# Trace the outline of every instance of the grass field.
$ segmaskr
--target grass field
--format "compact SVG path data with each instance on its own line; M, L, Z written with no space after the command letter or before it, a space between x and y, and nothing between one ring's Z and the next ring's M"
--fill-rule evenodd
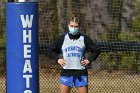
M96 72L95 74L92 70L90 71L89 72L89 93L140 93L140 75L136 75L132 74L134 75L127 74L123 72L118 71L118 72L109 73L105 71ZM56 71L54 70L50 71L46 71L51 74L41 74L40 83L40 85L41 93L59 93L59 83L58 85L59 80L59 76L58 72L54 72ZM76 93L76 89L74 88L73 88L71 93ZM42 73L44 73L43 70Z
M95 73L91 70L90 72L89 70L89 93L140 93L140 75L136 74L128 74L124 72L119 71L111 73L109 73L105 71L99 71ZM57 70L41 69L40 72L40 93L59 93L59 71ZM0 93L5 93L5 78L6 77L2 76L0 78ZM74 87L71 92L72 93L76 93L76 89Z

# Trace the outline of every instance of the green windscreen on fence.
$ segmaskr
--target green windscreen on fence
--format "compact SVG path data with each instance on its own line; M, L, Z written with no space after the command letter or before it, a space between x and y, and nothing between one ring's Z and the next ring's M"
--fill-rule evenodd
M50 59L46 56L46 47L56 39L60 35L67 31L67 23L71 12L76 10L79 15L82 21L80 30L84 33L91 37L94 42L101 48L101 53L97 60L92 63L88 70L89 72L89 93L139 93L140 91L140 61L140 4L140 0L38 0L39 2L39 46L40 78L40 93L59 93L59 74L61 67L57 63ZM6 57L5 52L6 54L5 47L6 43L5 30L5 1L7 0L1 0L0 3L0 93L6 93ZM76 93L76 88L73 88L71 93Z

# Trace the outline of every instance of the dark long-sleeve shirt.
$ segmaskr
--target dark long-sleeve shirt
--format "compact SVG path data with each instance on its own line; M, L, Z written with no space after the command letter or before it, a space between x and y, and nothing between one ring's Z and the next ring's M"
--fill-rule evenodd
M75 35L68 34L70 39L76 40L74 39L80 39L78 38L82 35L84 36L84 38L85 50L90 52L90 56L85 59L87 59L91 62L96 60L98 56L100 53L100 48L95 44L94 43L87 35L83 35L84 34L79 33L81 34ZM51 44L47 50L47 55L48 55L53 59L54 59L56 62L59 58L58 54L61 54L61 50L64 40L65 35L62 35ZM79 70L67 69L62 69L61 74L62 75L87 75L87 69L83 70Z

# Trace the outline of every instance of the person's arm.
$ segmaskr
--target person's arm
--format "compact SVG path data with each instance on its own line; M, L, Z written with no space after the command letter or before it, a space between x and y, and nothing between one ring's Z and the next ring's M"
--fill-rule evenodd
M87 51L90 51L90 54L88 58L87 59L91 62L96 60L100 53L101 52L99 47L90 39L91 38L86 35L84 35L84 40L85 46Z
M47 49L47 51L46 51L48 56L56 61L59 59L58 53L59 55L61 53L61 49L64 39L64 35L62 35L54 41Z

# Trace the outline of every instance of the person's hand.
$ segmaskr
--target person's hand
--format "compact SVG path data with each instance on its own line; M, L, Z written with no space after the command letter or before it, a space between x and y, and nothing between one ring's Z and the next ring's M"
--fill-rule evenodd
M66 65L66 61L63 59L58 59L58 61L57 61L61 66L65 66Z
M84 58L81 62L82 67L83 66L86 66L90 63L89 60L85 59Z

